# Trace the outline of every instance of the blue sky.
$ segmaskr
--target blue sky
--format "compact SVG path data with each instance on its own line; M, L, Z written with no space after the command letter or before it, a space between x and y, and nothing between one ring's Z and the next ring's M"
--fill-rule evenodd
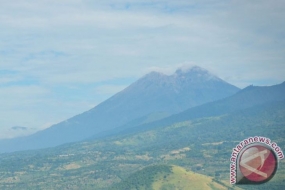
M285 2L281 0L270 1L266 0L253 1L243 0L228 1L202 0L197 1L185 0L170 1L140 0L133 1L119 0L94 1L88 0L44 0L40 1L30 0L20 0L8 1L0 0L0 118L0 138L9 138L19 135L28 134L44 128L87 110L95 106L115 93L121 90L145 74L153 70L161 71L169 74L175 71L178 67L189 64L201 66L223 79L239 87L244 87L248 85L270 85L283 82L285 78Z

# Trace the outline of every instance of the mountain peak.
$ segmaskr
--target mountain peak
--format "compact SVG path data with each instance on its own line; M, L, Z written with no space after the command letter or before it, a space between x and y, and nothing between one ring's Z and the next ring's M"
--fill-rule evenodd
M79 141L96 135L99 137L103 134L111 134L113 130L120 130L120 127L127 125L132 122L138 123L142 118L156 113L175 114L192 107L227 97L235 93L240 89L223 81L215 80L211 79L212 75L206 70L196 66L189 69L183 68L178 69L175 73L170 76L159 72L151 72L138 80L120 92L88 111L73 117L67 120L52 126L44 130L19 140L11 141L11 147L0 147L0 153L2 149L9 150L7 151L39 148L44 148L70 142ZM62 139L62 134L66 135ZM21 143L21 147L17 146Z
M196 82L200 81L201 82L214 80L215 81L222 81L222 80L213 74L211 73L207 70L198 66L193 66L191 67L182 67L176 70L175 74L174 72L174 77L179 78L184 78L191 79L191 80Z
M194 66L190 67L188 66L184 66L179 68L178 68L175 73L176 74L181 75L179 74L194 73L209 73L207 70L198 66Z
M221 82L221 79L217 77L213 74L211 73L207 70L201 67L197 66L183 66L179 68L171 75L167 75L163 73L155 71L153 71L143 76L140 80L149 80L153 81L162 80L170 80L174 79L175 80L179 78L198 79L202 80L203 79L204 81L212 79L220 80Z

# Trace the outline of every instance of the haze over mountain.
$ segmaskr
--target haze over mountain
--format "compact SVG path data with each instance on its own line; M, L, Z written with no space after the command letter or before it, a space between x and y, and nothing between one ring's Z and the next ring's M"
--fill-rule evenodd
M158 72L152 72L146 75L125 89L88 111L83 113L29 136L0 141L0 151L12 151L50 147L70 142L79 141L100 133L114 129L126 124L134 120L154 114L162 112L164 116L174 114L182 111L188 108L227 97L239 91L238 88L226 82L210 73L206 70L196 66L189 69L178 69L174 74L169 76ZM133 125L137 125L141 123L134 122Z

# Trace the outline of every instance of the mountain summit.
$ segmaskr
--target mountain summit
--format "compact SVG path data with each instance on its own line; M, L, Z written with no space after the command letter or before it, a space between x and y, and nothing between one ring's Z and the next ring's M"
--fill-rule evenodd
M177 69L175 73L174 72L174 77L176 77L186 79L190 81L188 82L203 82L211 80L223 81L221 79L212 74L208 71L200 67L196 66L189 68L181 68Z
M149 110L144 112L147 114L160 111L166 111L171 114L177 113L194 106L224 98L237 92L239 89L217 77L206 70L197 66L187 69L179 68L174 74L169 76L158 72L152 72L146 75L130 86L121 93L129 92L123 96L128 97L128 104L135 97L144 101L136 101L141 109L145 106L142 105L146 103L149 105L145 108Z
M196 66L189 69L178 69L174 74L169 76L158 72L152 72L146 75L125 89L88 111L83 113L29 136L0 142L0 151L6 151L10 151L41 148L54 146L69 142L80 141L103 132L107 132L141 118L157 113L162 113L166 116L180 112L188 108L227 97L239 91L240 89L211 74L206 70ZM138 125L139 123L133 122L132 125Z

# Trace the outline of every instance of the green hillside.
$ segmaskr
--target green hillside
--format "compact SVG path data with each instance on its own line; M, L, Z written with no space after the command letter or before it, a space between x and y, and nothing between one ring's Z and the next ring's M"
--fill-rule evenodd
M184 168L177 166L157 165L153 165L155 166L150 166L136 172L130 175L130 177L123 181L119 183L114 185L111 190L167 190L187 190L191 189L196 190L221 190L230 188L222 183L218 183L213 180L213 178L190 171L186 171Z
M35 151L26 151L0 155L0 189L9 189L18 190L27 189L31 190L36 189L81 189L85 190L92 189L104 190L109 189L112 185L127 181L134 174L147 166L154 165L176 165L185 168L186 171L190 171L211 177L215 182L229 185L229 161L232 149L239 142L247 137L256 135L265 136L278 143L282 150L285 151L285 101L265 104L223 115L212 117L199 118L164 126L160 126L147 130L130 134L124 134L99 140L68 144L54 148L46 149ZM284 159L282 160L278 170L274 178L267 183L257 186L260 188L281 190L285 185L284 179L285 175ZM154 180L150 184L156 188L161 187L166 183L174 184L178 185L175 180L179 172L172 168L172 174L166 176L167 181L161 178L161 175L154 174ZM256 186L242 186L242 188L249 189L256 189ZM181 184L188 182L181 179L180 179ZM189 172L186 176L194 173ZM144 183L140 185L145 185L149 183Z

